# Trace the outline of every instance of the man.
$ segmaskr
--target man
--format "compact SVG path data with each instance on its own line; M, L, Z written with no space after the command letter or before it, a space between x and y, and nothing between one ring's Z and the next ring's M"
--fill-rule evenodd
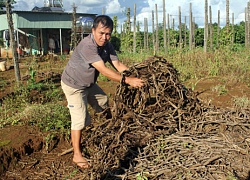
M90 116L87 110L87 105L90 104L96 112L101 112L108 107L108 97L96 83L97 78L100 73L110 79L118 82L122 80L121 74L105 66L105 62L109 62L117 71L122 72L128 69L127 66L120 62L111 43L109 42L113 28L113 21L109 16L103 15L95 17L93 24L92 33L83 39L74 50L70 59L63 72L61 84L67 99L71 117L71 137L73 148L73 162L77 164L81 168L89 168L90 166L86 159L82 156L80 147L81 139L81 133L82 129L90 124ZM124 80L125 83L133 87L138 88L144 86L143 80L133 77L126 77Z
M49 43L49 47L50 53L54 53L55 47L55 43L54 36L52 37L50 36L48 41Z

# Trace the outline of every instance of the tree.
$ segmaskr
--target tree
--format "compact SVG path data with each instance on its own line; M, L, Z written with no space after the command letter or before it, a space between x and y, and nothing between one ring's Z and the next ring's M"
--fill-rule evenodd
M117 37L118 37L118 33L117 29L118 25L118 17L116 16L114 16L113 19L114 24L113 29L113 33L112 34Z
M200 28L196 29L194 36L195 36L195 46L198 47L196 46L203 47L204 45L204 28Z
M124 24L123 26L123 30L121 40L121 44L123 48L131 52L132 51L133 43L133 33L131 31L130 13L130 8L127 8L126 14L127 18L127 19Z
M17 45L15 41L14 27L13 23L12 12L12 4L16 2L12 0L8 0L6 1L5 2L6 8L6 12L8 24L9 29L10 39L12 50L14 65L15 75L18 86L21 78L20 77L20 75L19 62L17 52Z
M5 6L6 2L6 0L0 0L0 9L3 10Z
M236 33L235 34L235 43L240 44L244 44L245 42L245 22L243 21L241 22L240 23L240 24L235 25L234 28Z
M0 8L1 10L5 9L7 0L0 0ZM8 0L11 5L16 3L15 0ZM12 5L11 8L13 8Z
M117 16L114 16L113 19L114 24L113 29L113 31L110 42L112 43L116 51L120 51L121 45L121 41L119 37L118 31L117 30L118 24L118 20Z

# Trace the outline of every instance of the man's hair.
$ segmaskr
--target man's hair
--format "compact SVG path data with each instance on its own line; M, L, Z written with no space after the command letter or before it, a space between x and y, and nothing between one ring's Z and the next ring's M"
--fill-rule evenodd
M98 26L100 22L103 26L104 27L110 28L112 33L113 29L113 21L109 16L105 15L101 15L97 16L94 20L93 24L93 28L96 29Z

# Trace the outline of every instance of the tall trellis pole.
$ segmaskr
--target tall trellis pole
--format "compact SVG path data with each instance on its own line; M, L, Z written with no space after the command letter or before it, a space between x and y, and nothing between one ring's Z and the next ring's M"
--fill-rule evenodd
M204 37L204 52L207 52L207 47L208 33L208 2L209 1L205 0L205 22Z
M166 29L166 13L165 0L163 0L163 29L164 43L164 51L166 54L168 50L167 47L168 49L167 44Z
M229 17L229 0L226 0L226 25L228 32L229 30L229 26L230 22Z
M220 33L220 10L218 10L218 21L217 34L217 47L218 49L220 45L219 41Z
M136 4L134 4L134 15L133 30L134 30L133 35L133 53L136 53Z
M168 29L168 37L167 44L168 42L168 47L170 47L170 16L168 13L167 17L167 21L168 21L167 25Z
M160 51L159 50L159 31L158 16L158 8L156 3L155 5L155 9L156 13L155 11L156 15L156 33L155 40L156 52Z
M154 12L152 9L152 40L154 52L154 54L156 54L155 49L155 35L154 22Z
M190 14L189 21L189 50L192 50L193 46L193 35L194 37L193 30L193 22L192 7L192 3L190 3L189 14Z
M144 18L144 48L145 50L148 49L148 23L147 20L148 22L147 18Z
M213 50L213 31L212 16L212 9L210 5L209 7L209 20L210 18L209 23L210 21L209 26L209 34L210 36L209 35L210 43L210 50Z
M234 23L234 13L232 13L232 45L233 45L235 40L235 36Z
M181 12L181 8L179 5L179 45L180 51L182 48L182 23Z
M246 15L247 13L246 17L247 15L247 21L246 25L247 29L246 33L247 35L247 48L249 48L250 40L250 0L247 5L247 10Z

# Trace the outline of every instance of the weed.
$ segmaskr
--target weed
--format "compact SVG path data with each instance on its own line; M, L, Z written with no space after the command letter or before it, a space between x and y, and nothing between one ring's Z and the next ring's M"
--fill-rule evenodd
M183 142L183 147L185 148L189 148L189 149L193 148L193 145L191 143L187 142Z
M5 140L0 142L0 147L8 145L11 141L12 140Z
M60 132L66 135L68 135L70 130L70 116L67 107L61 105L55 104L49 104L45 105L37 105L34 107L29 115L31 117L26 118L28 124L30 125L34 125L39 127L41 131L48 132Z
M219 73L221 65L221 60L220 62L219 58L216 58L212 59L208 59L209 65L209 75L214 76L220 75L219 74Z
M227 175L226 180L237 180L239 178L237 178L230 172L228 172L228 177Z
M73 179L71 178L75 179L73 178L79 170L77 169L74 170L74 171L69 174L69 175L64 178L64 180Z
M148 180L148 178L143 174L150 174L148 172L144 173L146 172L141 172L136 175L136 180Z
M2 88L3 90L8 83L7 82L7 81L1 78L0 79L0 92Z
M226 85L218 85L214 87L213 87L212 91L213 91L219 94L220 95L226 94L228 91L225 86Z
M54 102L61 101L63 96L64 96L62 89L57 87L52 83L48 83L45 89L46 91L44 93L44 97L42 98L45 98L41 101L44 103L49 102Z
M63 55L60 55L59 58L61 61L65 61L67 57L64 53Z
M44 90L39 93L40 103L34 102L35 97L31 96L31 88L28 86L21 86L16 89L14 93L3 99L2 106L0 106L0 127L3 127L7 125L25 124L29 125L33 125L39 127L41 131L45 131L51 134L55 133L59 133L64 136L68 137L70 133L70 117L69 112L67 107L56 103L62 100L62 92L61 88L56 87L53 83L44 83L42 87Z
M29 67L29 69L30 79L27 81L28 89L32 90L33 89L41 90L43 86L43 84L41 83L36 83L36 77L35 79L36 73L36 71L31 67Z
M203 79L201 79L197 80L197 81L193 83L192 81L191 83L191 87L192 91L194 91L196 86L197 86L197 84Z
M250 99L248 97L244 96L242 97L235 97L233 100L235 108L236 107L245 109L246 108L250 108Z

